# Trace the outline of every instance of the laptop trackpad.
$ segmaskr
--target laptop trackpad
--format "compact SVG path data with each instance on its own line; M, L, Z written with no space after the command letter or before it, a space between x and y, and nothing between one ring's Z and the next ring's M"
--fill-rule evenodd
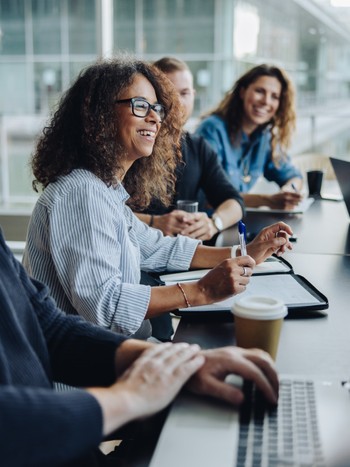
M174 403L161 433L150 467L193 467L198 464L202 467L217 465L235 465L235 459L239 433L239 411L228 404L190 394L180 394ZM216 444L213 450L213 443Z

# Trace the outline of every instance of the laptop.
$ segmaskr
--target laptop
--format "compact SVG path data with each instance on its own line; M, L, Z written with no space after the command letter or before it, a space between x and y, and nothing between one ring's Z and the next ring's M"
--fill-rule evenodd
M268 406L262 397L250 383L244 383L245 401L239 410L226 403L185 393L181 393L172 406L161 433L149 467L280 467L284 466L323 467L345 467L350 465L350 436L349 431L350 395L348 382L334 381L293 376L281 375L279 403L277 407Z
M350 161L329 157L333 168L340 188L347 210L350 218Z

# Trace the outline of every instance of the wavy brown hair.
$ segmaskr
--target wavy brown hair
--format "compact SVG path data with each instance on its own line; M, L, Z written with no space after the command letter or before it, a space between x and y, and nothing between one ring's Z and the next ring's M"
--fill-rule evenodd
M278 110L272 120L265 126L269 126L271 134L271 138L272 158L275 163L285 156L287 148L290 146L292 134L295 128L295 123L296 119L294 98L295 94L293 85L285 72L281 69L272 65L262 64L251 69L239 78L234 84L231 90L228 91L222 100L215 109L208 113L206 116L214 114L219 116L226 122L231 140L233 144L239 144L240 142L244 114L243 101L240 95L242 89L246 89L253 83L257 81L260 77L267 76L276 78L280 83L282 88Z
M166 116L161 125L151 156L147 158L141 158L135 161L124 177L123 184L130 195L129 205L133 208L144 208L149 205L151 198L158 198L165 206L170 204L175 185L175 167L181 159L180 139L182 123L182 111L177 94L173 87L160 71L145 62L124 56L116 59L99 61L82 71L72 86L63 96L49 124L44 129L31 160L32 169L35 177L32 185L37 192L38 184L44 188L50 183L54 182L61 176L69 174L74 169L81 168L91 171L108 185L116 184L118 179L123 175L122 162L126 156L124 147L118 140L119 128L118 107L115 102L132 83L137 75L142 74L154 87L158 102L166 107Z

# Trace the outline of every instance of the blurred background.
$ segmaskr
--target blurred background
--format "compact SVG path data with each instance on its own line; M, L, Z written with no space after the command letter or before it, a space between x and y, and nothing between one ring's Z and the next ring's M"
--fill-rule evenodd
M337 0L74 0L0 0L0 215L29 214L37 197L31 187L32 176L28 164L36 139L60 97L81 69L101 56L110 57L118 51L130 52L141 58L152 61L166 55L176 56L188 63L195 77L196 99L194 116L189 124L190 128L195 126L198 116L218 102L239 75L256 64L268 62L285 68L295 85L297 92L297 129L291 150L293 156L304 154L321 154L350 159L350 2Z

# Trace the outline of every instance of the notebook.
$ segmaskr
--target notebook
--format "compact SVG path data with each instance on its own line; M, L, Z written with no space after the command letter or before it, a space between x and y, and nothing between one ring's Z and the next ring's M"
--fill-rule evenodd
M292 209L276 209L265 206L255 207L257 208L250 207L246 207L246 211L249 212L265 213L284 214L302 214L306 212L313 203L315 199L311 197L307 198L305 198L296 206Z
M229 313L236 300L245 295L264 297L265 296L273 296L281 300L287 306L289 318L321 316L327 316L326 310L329 306L327 297L318 290L305 278L305 277L291 272L268 274L259 274L251 276L247 289L243 292L237 295L233 295L225 300L208 305L193 306L186 308L180 308L173 312L181 316L196 315L201 316L213 313Z
M350 161L343 160L330 157L330 160L334 170L341 192L348 212L350 218Z
M292 270L292 266L285 260L276 256L271 256L262 263L254 267L254 275L266 274L279 273L289 272ZM208 273L211 269L201 269L197 270L193 270L175 273L169 273L158 276L163 281L168 285L175 282L183 282L191 280L198 280Z
M294 376L281 375L279 403L277 407L267 406L261 395L249 384L245 387L246 401L240 409L218 401L184 393L180 394L172 406L164 425L149 467L214 467L280 467L284 466L323 467L344 467L350 465L350 446L349 429L350 397L348 383Z

